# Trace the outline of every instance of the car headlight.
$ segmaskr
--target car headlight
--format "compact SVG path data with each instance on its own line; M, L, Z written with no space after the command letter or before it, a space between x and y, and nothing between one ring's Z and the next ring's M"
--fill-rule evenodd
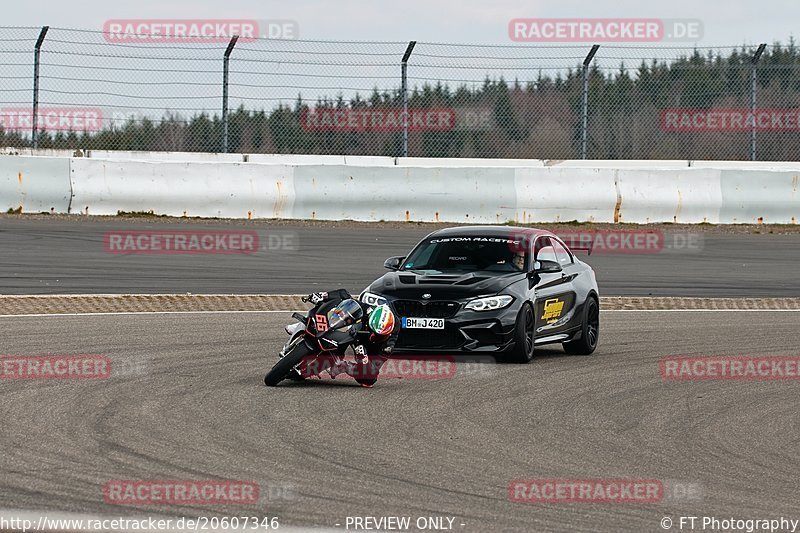
M379 295L365 291L360 297L360 301L371 307L386 304L389 302L385 298Z
M476 311L485 311L501 309L510 305L514 299L513 296L505 295L486 297L473 300L466 304L465 308Z

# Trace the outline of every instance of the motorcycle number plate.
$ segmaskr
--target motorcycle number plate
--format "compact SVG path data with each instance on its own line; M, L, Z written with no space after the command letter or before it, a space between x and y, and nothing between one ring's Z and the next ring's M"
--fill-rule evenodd
M402 317L402 328L409 329L437 329L441 330L444 329L445 325L444 319L438 318L420 318Z

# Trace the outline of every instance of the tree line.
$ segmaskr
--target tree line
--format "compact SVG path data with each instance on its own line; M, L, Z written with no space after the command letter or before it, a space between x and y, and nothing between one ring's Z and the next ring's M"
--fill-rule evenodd
M595 64L589 68L588 125L588 157L596 159L749 159L750 133L684 132L665 131L658 117L667 108L715 109L750 108L752 50L743 47L728 54L694 52L672 61L651 60L631 69L622 63L615 71L602 70ZM448 131L410 131L407 141L410 156L444 157L571 159L580 156L582 77L579 65L551 77L539 73L534 80L487 79L479 86L451 86L437 81L416 87L409 91L408 106L413 109L442 108L456 109L456 124ZM342 154L400 156L403 142L401 131L319 131L304 127L303 121L309 110L395 110L402 107L401 92L374 92L366 96L357 95L347 100L340 96L310 100L299 97L270 110L236 109L229 114L229 151L245 153ZM169 112L159 120L141 119L110 125L97 132L42 132L39 141L40 148L66 149L221 152L224 128L221 116L202 113L188 118ZM762 55L757 71L758 108L800 108L800 56L793 40L787 45L775 44ZM761 160L800 160L800 131L758 133L758 155ZM24 133L0 130L0 146L28 146L30 142ZM480 117L478 124L469 117Z

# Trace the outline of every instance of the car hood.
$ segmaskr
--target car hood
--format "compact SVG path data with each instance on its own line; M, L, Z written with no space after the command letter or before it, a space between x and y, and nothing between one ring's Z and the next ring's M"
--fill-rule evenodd
M525 273L473 272L469 273L447 274L434 274L412 271L394 271L386 274L371 284L368 291L393 298L421 299L424 294L430 294L429 298L434 300L451 299L461 299L495 294L511 284L526 278Z

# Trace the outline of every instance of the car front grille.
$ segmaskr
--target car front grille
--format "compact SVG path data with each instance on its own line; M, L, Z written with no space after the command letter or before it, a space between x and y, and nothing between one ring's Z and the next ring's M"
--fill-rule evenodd
M456 327L446 327L444 330L402 329L399 334L396 345L397 351L401 353L403 348L416 349L442 349L457 350L463 345L465 338Z
M450 301L432 301L424 302L413 300L397 300L392 303L396 312L401 317L432 318L452 318L458 311L460 306L458 302Z

